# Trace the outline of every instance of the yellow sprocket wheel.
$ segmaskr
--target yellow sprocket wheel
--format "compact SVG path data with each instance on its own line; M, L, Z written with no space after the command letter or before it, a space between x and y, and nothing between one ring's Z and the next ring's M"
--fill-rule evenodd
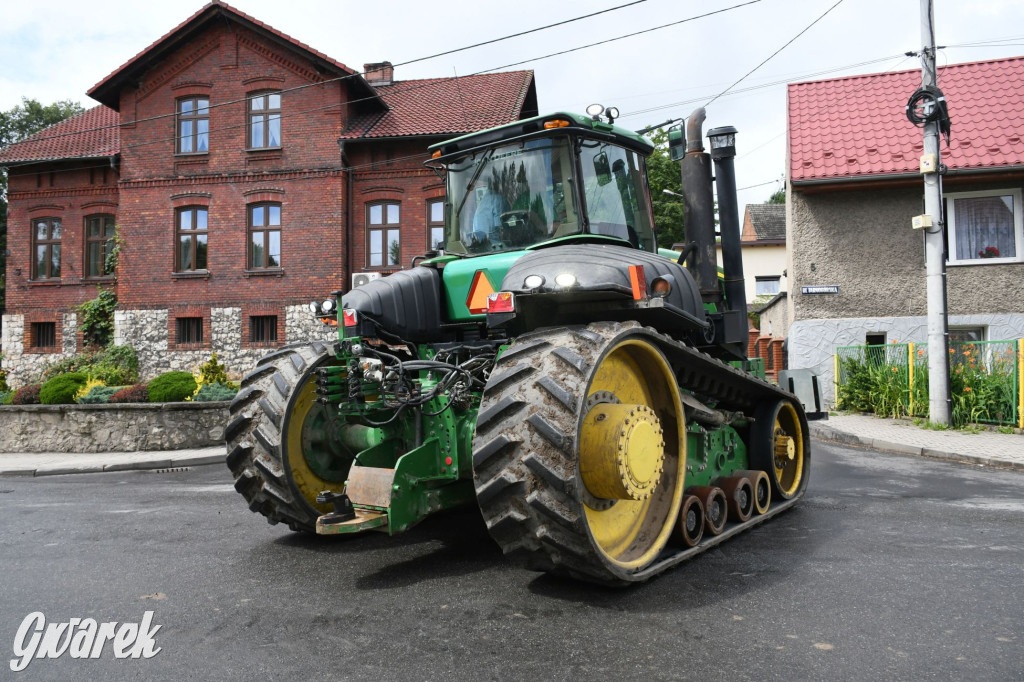
M478 500L492 536L508 554L520 555L532 566L600 582L619 583L634 581L637 573L653 563L667 544L680 508L684 486L685 434L683 410L673 371L658 347L655 336L635 323L601 323L578 329L544 330L519 337L498 361L485 390L474 439L474 474Z
M772 486L772 498L786 500L796 496L805 488L809 472L810 446L807 423L803 413L788 399L765 402L757 409L751 437L750 459L753 466L767 473Z

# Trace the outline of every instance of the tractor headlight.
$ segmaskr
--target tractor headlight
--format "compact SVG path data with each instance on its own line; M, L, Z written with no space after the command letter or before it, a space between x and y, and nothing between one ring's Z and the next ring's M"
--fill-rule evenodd
M544 276L538 275L530 275L525 278L524 283L524 288L529 289L535 289L541 287L545 282Z
M335 305L335 301L332 299L325 299L321 305L321 309L324 314L330 314L334 309Z
M318 301L313 301L309 303L308 307L311 313L315 315L320 315L320 307Z
M566 288L574 286L577 282L576 277L570 273L563 273L555 276L555 283L560 287Z

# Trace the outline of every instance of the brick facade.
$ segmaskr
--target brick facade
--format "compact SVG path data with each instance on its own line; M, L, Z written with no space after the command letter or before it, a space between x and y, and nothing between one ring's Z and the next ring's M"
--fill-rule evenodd
M89 94L116 113L118 153L95 158L79 151L38 161L10 167L8 234L7 309L4 318L4 366L15 386L34 380L43 362L81 348L81 333L73 344L68 320L77 305L96 297L97 286L113 286L118 296L115 341L139 346L143 376L202 362L215 349L236 376L244 373L267 348L331 332L301 317L304 304L349 286L351 273L369 270L394 271L398 267L370 266L367 251L367 205L383 201L400 204L401 267L428 249L428 201L444 197L442 181L423 165L429 143L463 131L431 130L420 115L406 136L354 134L352 122L402 115L373 88L392 85L389 63L372 87L354 71L216 0L94 87ZM100 214L114 216L123 245L115 277L87 277L86 219ZM47 278L33 276L33 232L37 219L57 219L61 223L59 276ZM252 147L249 138L250 101L256 95L280 92L279 144ZM180 101L209 102L205 150L182 149ZM501 101L507 121L532 113L537 105L530 72L515 72L523 95L511 106ZM48 348L33 347L34 322L54 323L56 337ZM256 219L270 218L270 209L280 224L250 227ZM0 152L0 164L16 157L16 145ZM267 248L250 251L254 229ZM178 229L183 211L190 229ZM97 130L83 126L82 136ZM188 335L202 333L199 343ZM35 137L46 141L46 130Z

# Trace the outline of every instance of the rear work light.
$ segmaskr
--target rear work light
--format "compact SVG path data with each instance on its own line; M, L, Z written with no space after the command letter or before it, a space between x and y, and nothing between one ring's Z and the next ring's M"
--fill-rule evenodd
M514 295L510 292L496 292L489 295L487 299L487 313L511 313L515 311Z

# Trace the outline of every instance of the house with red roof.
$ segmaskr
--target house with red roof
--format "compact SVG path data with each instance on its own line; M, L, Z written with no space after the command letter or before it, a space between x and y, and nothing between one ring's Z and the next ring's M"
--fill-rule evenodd
M270 347L331 333L309 314L307 304L362 280L407 267L439 240L444 217L442 180L423 166L428 146L438 140L536 115L537 99L532 71L518 71L454 78L396 81L391 63L366 64L361 73L219 0L213 0L87 91L100 105L0 151L0 162L9 172L7 307L3 319L4 366L15 386L32 380L46 362L81 349L77 306L96 297L98 286L116 290L115 342L137 347L144 377L170 369L193 369L214 351L235 373L246 371ZM118 243L117 268L112 271L107 257Z
M789 367L812 368L829 380L822 382L831 394L832 357L838 346L927 340L924 237L912 227L912 218L923 213L922 131L907 120L904 109L909 98L922 84L919 69L789 84L788 89L787 225L789 293L787 342ZM947 304L951 340L1004 340L1024 336L1024 57L940 66L937 81L947 99L952 128L948 144L941 142L942 185L947 254Z

